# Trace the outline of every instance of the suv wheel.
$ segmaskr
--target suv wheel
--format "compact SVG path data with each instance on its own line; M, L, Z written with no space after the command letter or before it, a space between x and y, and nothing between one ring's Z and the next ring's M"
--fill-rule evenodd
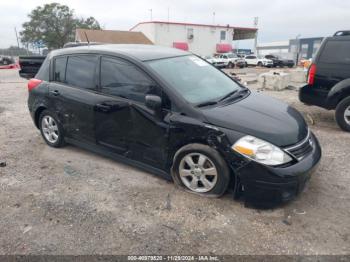
M234 65L231 61L230 63L229 61L228 68L232 68L230 69L234 68Z
M50 146L58 148L58 147L62 147L64 144L63 129L62 127L55 116L50 111L46 110L44 110L41 114L39 120L41 133L46 143Z
M337 123L341 129L350 132L350 97L348 97L344 99L337 105L335 115Z
M214 149L206 145L200 144L189 144L180 149L175 155L171 174L172 173L175 183L187 191L205 196L218 197L225 193L230 181L230 172L226 163L219 153Z
M262 67L263 66L262 62L258 62L257 66Z

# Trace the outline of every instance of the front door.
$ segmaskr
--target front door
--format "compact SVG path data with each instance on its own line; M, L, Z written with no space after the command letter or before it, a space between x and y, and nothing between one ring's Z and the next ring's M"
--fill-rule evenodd
M165 164L167 153L166 147L168 139L168 125L165 120L167 112L157 114L145 106L145 96L150 94L163 96L161 89L156 85L154 81L135 65L128 61L114 57L102 57L101 62L100 85L100 91L104 98L95 105L96 123L96 139L99 144L104 146L110 150L118 152L129 158L162 168Z

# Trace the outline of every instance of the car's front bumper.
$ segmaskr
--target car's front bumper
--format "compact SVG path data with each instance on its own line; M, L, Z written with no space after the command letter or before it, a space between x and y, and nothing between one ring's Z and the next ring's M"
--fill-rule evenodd
M300 161L292 165L277 167L273 167L260 164L254 161L250 161L247 165L242 166L240 169L236 170L242 186L245 200L250 203L271 204L285 202L293 199L302 192L306 184L314 172L321 158L321 149L319 143L313 134L312 137L314 143L312 151Z

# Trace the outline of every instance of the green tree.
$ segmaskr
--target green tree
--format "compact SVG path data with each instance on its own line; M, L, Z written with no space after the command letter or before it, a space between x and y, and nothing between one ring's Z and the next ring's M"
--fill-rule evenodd
M32 12L28 15L29 21L22 24L23 29L20 33L21 41L24 45L32 44L39 41L46 45L50 49L61 48L66 42L74 41L76 28L95 29L101 29L101 28L98 22L93 16L86 19L75 17L74 10L65 5L61 5L58 3L53 3L40 6L31 11Z

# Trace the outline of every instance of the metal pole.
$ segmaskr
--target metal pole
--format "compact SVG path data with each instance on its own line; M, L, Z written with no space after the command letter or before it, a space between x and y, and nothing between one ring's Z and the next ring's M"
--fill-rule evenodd
M258 17L254 17L254 25L256 28L257 29L255 33L254 45L254 49L256 50L254 50L256 55L258 55L257 45L258 31L258 22L259 18Z
M14 28L17 41L18 48L20 48L18 36L17 32L16 27Z
M152 13L152 9L149 9L150 13L150 21L153 21Z

